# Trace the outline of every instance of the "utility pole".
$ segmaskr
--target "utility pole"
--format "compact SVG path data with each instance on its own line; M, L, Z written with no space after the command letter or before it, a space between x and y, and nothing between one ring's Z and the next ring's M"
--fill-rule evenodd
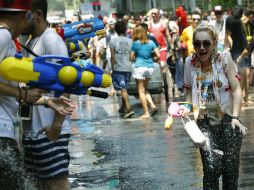
M176 9L175 2L175 0L171 0L171 4L174 11Z
M77 8L76 1L77 0L73 0L74 8L74 13L75 13Z
M242 5L242 0L237 0L237 4L239 5Z

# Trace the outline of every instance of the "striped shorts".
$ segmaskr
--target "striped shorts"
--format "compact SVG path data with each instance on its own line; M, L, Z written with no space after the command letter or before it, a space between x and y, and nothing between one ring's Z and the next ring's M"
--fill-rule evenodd
M59 138L55 143L51 141L44 135L37 138L24 137L23 142L25 162L25 166L28 173L37 178L41 178L45 179L55 177L62 175L68 175L68 169L70 157L68 150L68 146L70 134L61 134Z

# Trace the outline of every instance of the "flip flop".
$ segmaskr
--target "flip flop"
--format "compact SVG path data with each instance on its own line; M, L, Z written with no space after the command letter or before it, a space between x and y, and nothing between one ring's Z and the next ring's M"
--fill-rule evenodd
M159 110L155 107L156 108L152 108L151 116L154 116L158 111Z
M143 115L137 118L142 119L147 119L151 117L149 116L147 116Z

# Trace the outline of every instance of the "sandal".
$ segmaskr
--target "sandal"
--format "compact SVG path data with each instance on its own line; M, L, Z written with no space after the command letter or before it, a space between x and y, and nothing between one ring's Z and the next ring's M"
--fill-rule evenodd
M158 111L159 110L155 107L156 108L152 108L151 116L154 116Z
M148 115L149 116L145 115L141 115L141 116L137 118L142 119L147 119L151 117Z

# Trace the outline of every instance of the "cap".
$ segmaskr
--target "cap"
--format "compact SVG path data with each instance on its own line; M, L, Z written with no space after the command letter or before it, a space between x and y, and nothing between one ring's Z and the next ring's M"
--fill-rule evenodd
M217 6L215 6L214 9L215 12L220 12L224 9L221 8L223 7L219 5Z
M31 4L32 0L1 0L0 3L0 11L26 11L31 10Z
M112 25L116 23L116 19L112 17L111 17L107 19L107 23L110 25Z

